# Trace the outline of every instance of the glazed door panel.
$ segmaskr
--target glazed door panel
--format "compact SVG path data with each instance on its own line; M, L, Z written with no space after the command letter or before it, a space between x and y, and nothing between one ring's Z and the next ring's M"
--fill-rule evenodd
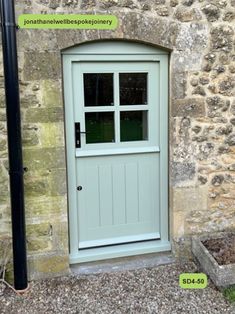
M92 248L96 247L156 239L160 239L160 146L159 141L160 137L159 104L160 100L159 81L159 62L74 62L72 65L73 101L75 137L76 179L77 186L78 236L79 249Z

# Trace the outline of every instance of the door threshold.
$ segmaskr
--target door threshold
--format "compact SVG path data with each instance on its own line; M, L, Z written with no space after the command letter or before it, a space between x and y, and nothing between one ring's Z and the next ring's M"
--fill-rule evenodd
M152 253L134 256L117 258L99 261L92 262L88 262L77 264L70 265L70 269L73 274L82 276L85 275L94 275L104 273L110 273L126 271L131 271L139 269L148 268L152 268L157 267L163 265L167 265L175 263L175 258L171 252L160 252L158 253Z
M150 241L139 243L134 243L118 245L99 248L95 248L79 251L75 254L70 254L70 264L75 264L87 262L97 261L115 258L122 257L128 257L132 256L145 254L149 253L153 253L166 252L171 250L171 246L169 241L156 240L154 241Z

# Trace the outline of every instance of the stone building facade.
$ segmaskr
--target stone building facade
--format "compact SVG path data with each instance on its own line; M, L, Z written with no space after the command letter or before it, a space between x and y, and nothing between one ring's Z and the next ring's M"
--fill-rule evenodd
M136 41L165 48L170 51L169 112L169 212L170 237L173 251L178 257L187 257L190 253L190 238L194 235L225 231L234 231L235 227L235 0L229 0L78 0L16 0L16 15L25 13L112 14L118 17L120 26L115 30L17 30L22 119L24 164L29 169L25 174L25 191L28 255L30 278L48 277L68 272L69 266L69 252L67 191L66 178L66 157L64 127L64 106L62 86L61 50L73 46L90 41L108 39L118 39ZM8 178L7 134L6 125L3 72L1 63L0 109L0 238L11 233Z

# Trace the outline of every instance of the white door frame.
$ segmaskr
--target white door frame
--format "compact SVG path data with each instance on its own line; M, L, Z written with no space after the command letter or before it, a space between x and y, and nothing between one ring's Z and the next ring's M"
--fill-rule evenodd
M65 100L65 121L66 139L67 161L68 195L69 213L69 229L70 251L70 264L88 261L100 260L110 258L165 251L169 251L171 248L169 240L168 219L168 53L165 51L154 48L154 47L136 43L131 43L124 41L102 41L104 42L89 43L67 49L62 52L63 56L64 102ZM159 88L160 92L160 151L160 182L161 186L160 191L160 229L161 239L159 240L140 243L125 244L91 249L84 251L78 251L78 226L77 203L75 151L75 140L73 103L72 78L72 62L90 62L99 61L103 62L108 61L133 61L138 62L144 61L159 62L160 74L160 84Z

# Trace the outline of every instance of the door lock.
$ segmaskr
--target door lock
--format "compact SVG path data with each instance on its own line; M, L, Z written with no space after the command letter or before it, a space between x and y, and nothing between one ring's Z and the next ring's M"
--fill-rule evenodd
M82 189L82 186L78 186L77 189L79 191L83 190Z

